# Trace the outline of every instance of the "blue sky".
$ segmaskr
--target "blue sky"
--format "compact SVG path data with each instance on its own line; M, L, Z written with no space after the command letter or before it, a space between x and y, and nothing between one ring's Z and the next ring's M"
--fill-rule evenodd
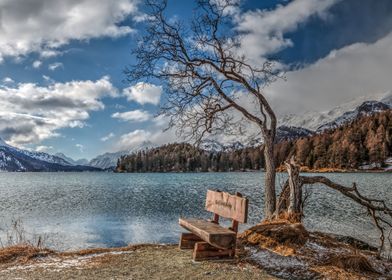
M130 52L143 28L143 1L125 0L112 1L86 0L48 0L22 1L0 0L0 99L0 137L13 145L51 153L62 152L74 158L92 158L100 153L129 149L147 140L159 144L167 142L179 141L173 133L161 133L165 121L152 118L159 106L159 98L164 95L158 84L142 87L124 82L123 69L134 60ZM392 35L392 1L388 0L276 0L260 1L243 0L234 27L247 33L243 42L246 53L255 60L266 58L278 59L287 73L287 81L272 86L267 92L278 112L287 113L299 113L303 110L323 110L365 95L371 95L390 91L392 87L388 72L392 67ZM194 2L190 0L169 0L167 15L187 21L191 18Z

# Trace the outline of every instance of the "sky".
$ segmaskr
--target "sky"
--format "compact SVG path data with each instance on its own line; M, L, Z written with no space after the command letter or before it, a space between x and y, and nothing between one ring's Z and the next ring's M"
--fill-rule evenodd
M156 144L180 141L173 132L162 132L166 120L154 117L165 94L159 84L127 83L123 72L126 66L136 62L131 52L143 30L145 8L142 0L0 0L0 137L9 144L23 148L51 153L61 152L76 159L83 158L90 159L102 153L131 149L144 141L150 141ZM361 96L371 95L392 91L392 0L242 0L232 27L245 34L241 39L241 50L251 59L257 62L269 58L278 60L280 67L286 71L286 81L279 81L264 90L274 108L279 114L294 113L299 114L303 111L328 109ZM194 0L170 0L166 15L186 22L192 17Z

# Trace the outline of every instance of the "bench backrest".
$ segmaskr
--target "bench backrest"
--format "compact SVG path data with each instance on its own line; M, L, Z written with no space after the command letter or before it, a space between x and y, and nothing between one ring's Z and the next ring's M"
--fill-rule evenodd
M207 192L205 208L207 211L212 212L220 216L227 218L232 219L241 223L247 223L248 207L248 199L243 197L239 195L234 195L224 192L208 190Z

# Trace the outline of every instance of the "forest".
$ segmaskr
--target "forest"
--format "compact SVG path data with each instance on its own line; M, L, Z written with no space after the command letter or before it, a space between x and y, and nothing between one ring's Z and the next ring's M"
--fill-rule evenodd
M308 137L302 137L291 141L286 140L276 143L274 158L277 167L281 169L285 160L294 155L296 160L304 169L314 170L325 169L356 170L365 164L373 163L378 167L383 167L386 159L392 156L392 110L382 112L360 118L341 127ZM209 152L187 143L174 143L147 150L141 151L119 158L116 169L117 172L216 172L261 170L264 166L264 160L261 152L262 146L246 148L224 152Z

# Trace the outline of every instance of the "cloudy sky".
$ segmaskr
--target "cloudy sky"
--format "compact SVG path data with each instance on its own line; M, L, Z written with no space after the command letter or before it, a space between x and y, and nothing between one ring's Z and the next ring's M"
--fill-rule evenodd
M175 140L172 133L161 133L164 120L153 118L163 94L160 84L128 84L124 82L123 68L135 61L130 52L142 30L144 14L143 0L0 0L0 136L11 145L52 153L61 152L75 158L91 158L103 152L127 149L149 139L158 144ZM251 58L257 60L264 57L277 58L287 71L287 81L275 83L266 93L279 113L300 113L304 110L325 110L358 97L392 91L392 0L244 0L233 27L248 34L242 39L242 50ZM192 15L193 0L169 0L168 16L188 20Z

